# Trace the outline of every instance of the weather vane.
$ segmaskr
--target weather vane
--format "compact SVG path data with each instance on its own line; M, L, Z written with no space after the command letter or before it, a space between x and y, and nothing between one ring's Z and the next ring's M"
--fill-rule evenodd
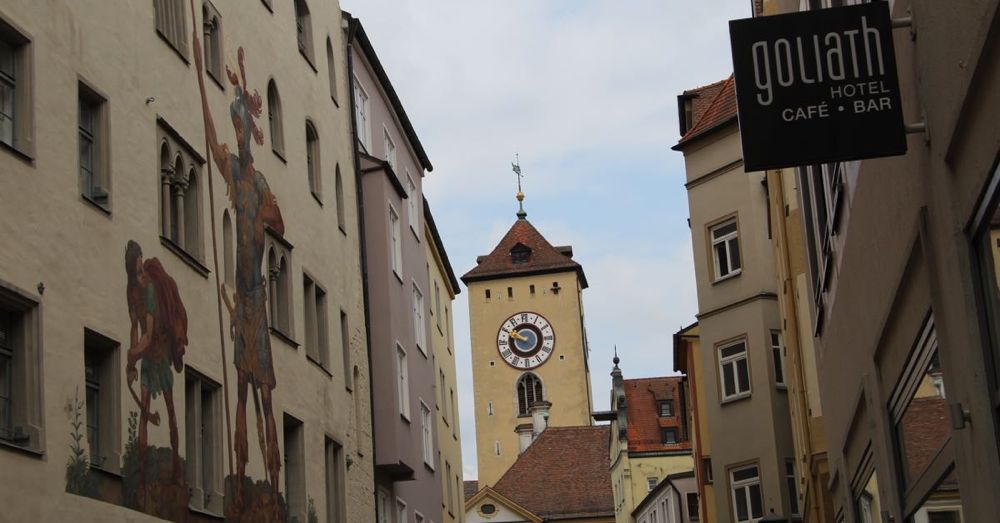
M515 153L515 161L512 165L512 171L517 174L518 191L516 197L519 203L519 210L516 216L520 219L526 218L526 213L523 207L524 194L522 190L521 181L523 176L519 162L519 154Z

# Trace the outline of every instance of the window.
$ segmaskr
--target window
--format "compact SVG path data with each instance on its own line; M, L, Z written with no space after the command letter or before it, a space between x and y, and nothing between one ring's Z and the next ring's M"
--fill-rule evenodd
M445 404L446 385L446 381L443 369L439 369L439 379L440 383L439 390L440 391L438 408ZM443 408L442 419L447 425L448 421L447 410Z
M370 414L370 409L365 409L364 396L359 390L359 394L354 394L354 427L355 449L359 456L363 456L362 431L364 427L364 421L367 417L366 414ZM354 386L361 387L361 377L359 368L356 364L351 375L351 381Z
M457 438L457 429L458 423L457 406L455 400L455 393L453 387L450 391L450 404L452 411L452 422L451 427L453 436Z
M882 509L878 489L878 483L876 471L872 470L868 479L861 490L857 495L855 499L855 504L857 509L858 519L859 523L877 523L882 521L881 516ZM950 492L948 497L953 498L955 493Z
M329 340L326 299L326 292L307 275L303 273L303 292L304 300L306 356L325 369L329 367Z
M413 179L408 170L406 171L406 177L408 196L408 222L412 232L419 238L418 230L419 226L419 215L418 211L419 203L419 196Z
M803 213L803 225L806 235L806 249L812 283L813 299L816 310L815 319L815 329L818 334L822 326L824 294L830 282L830 271L832 267L832 243L838 224L840 203L843 193L843 163L832 163L798 168L798 180Z
M745 339L719 347L719 361L722 384L723 401L749 395L751 390L749 378L749 367Z
M485 298L486 300L490 300L491 298L491 293L490 289L486 289L485 292Z
M453 490L452 485L450 480L451 476L451 465L446 460L446 473L445 477L448 484L447 487L447 509L450 514L453 513L454 506L453 499Z
M337 96L336 73L336 69L333 46L331 38L328 36L326 43L328 74L328 80L331 99L333 100L335 104L338 104Z
M278 240L276 236L269 236L268 247L268 274L269 324L272 329L284 337L287 341L291 342L292 334L291 303L290 250L286 243Z
M399 411L401 416L408 421L410 417L409 395L407 354L401 346L397 345L397 385L398 389L397 400L399 404Z
M305 0L294 0L294 4L296 28L296 39L298 48L301 53L313 67L314 60L310 14L308 7Z
M78 97L79 173L81 194L90 201L102 207L107 207L110 187L108 162L107 101L94 91L81 83L78 87Z
M369 117L370 109L368 95L356 77L354 80L354 95L356 132L358 141L364 152L370 152L370 126Z
M391 138L387 129L383 128L384 134L384 149L385 159L393 169L393 171L397 171L397 163L396 146Z
M318 134L312 122L306 121L306 148L307 174L310 191L317 200L321 201L321 192L322 180L321 174L319 141Z
M340 323L340 340L345 386L348 390L353 390L354 385L351 370L352 366L351 357L350 332L349 331L348 317L346 312L341 310L339 315Z
M343 183L339 164L337 164L335 171L335 191L337 222L338 226L342 232L346 234L344 199Z
M530 248L521 243L519 243L510 250L511 260L513 264L520 264L527 263L530 259L532 251Z
M658 483L658 479L655 477L647 477L647 492L651 492L654 488L655 489Z
M513 288L511 287L507 287L507 295L508 299L513 299Z
M195 508L219 514L223 513L223 471L222 418L220 410L222 398L220 386L188 367L185 370L185 441L187 450L185 455L187 484L191 491L190 504Z
M791 511L793 515L800 515L798 492L795 470L794 459L786 459L785 466L785 472Z
M778 331L771 331L770 336L770 343L774 367L775 385L780 388L785 388L786 384L784 376L784 350L781 338L781 333Z
M343 447L335 441L329 438L325 438L325 481L327 522L332 523L341 523L346 521L346 498L345 465Z
M982 202L976 213L971 231L973 235L972 246L975 256L974 273L972 281L976 282L980 322L983 326L986 356L986 360L990 363L994 407L1000 415L1000 163L994 167L991 181L987 185L991 191L983 195Z
M716 281L739 274L741 270L741 266L737 222L735 218L710 228L711 242L714 265L714 272Z
M518 415L523 416L529 415L531 406L536 402L544 400L543 387L541 380L532 373L525 373L519 378L516 386L518 402Z
M267 93L267 100L269 129L273 152L284 160L284 153L283 128L282 111L280 97L275 81L273 79L268 82Z
M435 306L432 312L435 316L436 324L440 332L442 326L441 321L441 304L440 287L437 281L434 281L434 294Z
M414 523L425 523L425 519L423 515L418 512L414 511Z
M697 492L690 492L685 494L686 505L687 509L688 519L692 521L699 520L700 506Z
M494 414L494 408L493 403L492 401L488 401L487 408L487 415L489 416L493 416Z
M734 519L738 523L755 521L763 516L763 511L759 473L757 465L754 465L731 470Z
M184 2L180 0L154 0L154 10L155 26L158 33L167 43L183 57L187 59L187 45L188 27L185 18Z
M86 435L91 465L108 470L117 471L120 461L118 434L119 430L120 409L118 408L119 378L118 343L85 328L84 337L84 361L86 421Z
M37 302L0 286L0 440L16 445L41 451L43 443L41 436L44 424L41 388L43 381L41 371L42 351L41 345L41 319Z
M204 66L207 73L221 88L224 84L223 79L223 52L222 48L223 42L221 22L221 16L210 1L206 0L203 4L203 19L204 47L203 51L204 57Z
M379 487L377 493L377 504L376 509L377 515L377 523L392 523L392 517L389 494L385 489Z
M711 457L706 457L702 459L702 469L704 481L705 484L713 484L713 474Z
M17 92L17 74L15 68L15 50L8 42L0 40L0 141L9 145L13 145L15 116L15 103Z
M202 236L202 199L200 177L202 159L186 142L182 140L170 126L161 120L158 130L158 141L160 145L161 219L161 237L169 241L169 245L175 253L203 274L208 272L201 263L203 259Z
M399 498L396 498L396 523L408 523L407 516L407 506L405 502Z
M433 450L432 421L431 412L428 406L421 399L421 418L422 440L423 460L428 467L433 468L434 457Z
M424 298L422 293L414 282L412 289L413 300L412 301L415 338L418 349L427 357L426 330L424 312L425 305Z
M660 401L659 404L659 417L673 417L673 405L671 401Z
M661 428L662 444L678 444L677 435L677 428Z
M302 422L287 414L283 415L283 423L284 445L282 454L284 459L285 485L284 493L288 518L290 520L305 521L306 513L305 470L304 433Z
M497 440L494 445L495 455L500 456L501 454L501 445L499 440Z
M0 142L29 157L33 152L32 54L30 48L30 41L12 26L0 18Z
M395 275L401 279L402 269L402 250L400 232L401 234L400 222L398 214L394 208L390 204L389 209L389 223L391 268Z
M532 295L536 294L535 293L535 286L536 285L533 284L529 285L529 293Z

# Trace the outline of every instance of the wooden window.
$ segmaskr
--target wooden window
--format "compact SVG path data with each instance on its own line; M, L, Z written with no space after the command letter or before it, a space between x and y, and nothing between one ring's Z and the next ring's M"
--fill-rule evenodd
M663 401L659 402L659 417L673 417L673 406L672 402L668 400L669 401Z
M413 316L415 339L418 349L427 357L426 323L424 315L425 305L424 295L414 281L412 288L412 298Z
M106 99L82 83L78 87L78 127L79 149L79 177L81 194L91 202L107 209L109 204L110 190L108 147L109 142Z
M686 506L689 521L696 521L700 519L699 515L700 513L700 505L697 492L690 492L685 494Z
M306 521L305 457L304 446L304 431L302 422L285 413L283 419L284 448L282 453L284 460L284 476L285 488L284 493L288 516L288 520Z
M784 348L782 342L780 331L770 331L770 344L774 369L774 375L775 385L779 388L786 388L784 372Z
M384 488L378 487L376 503L376 517L377 523L392 523L392 513L390 503L390 495Z
M793 459L785 459L785 474L792 515L800 515L799 504L799 497L795 472L795 465Z
M190 504L195 508L218 514L223 513L223 432L221 420L222 397L221 386L188 367L185 371L185 417L186 467L187 483L191 493Z
M389 210L390 255L391 257L391 269L398 278L402 279L402 252L400 219L398 214L390 203Z
M408 363L406 351L402 347L397 344L396 349L397 354L396 358L397 384L397 399L399 406L399 412L402 417L408 421L410 417L409 383L408 370Z
M407 168L406 175L406 179L408 195L407 204L408 202L408 221L411 231L417 236L418 240L420 236L418 232L419 228L419 195L415 185L414 181Z
M91 466L117 472L120 464L119 440L120 424L119 394L120 386L118 353L119 343L87 329L84 334L84 373L85 381L86 433Z
M396 147L394 142L391 138L387 129L383 128L384 134L384 159L387 161L394 171L398 173L397 168L397 162Z
M738 234L737 221L733 218L710 228L711 242L713 257L715 281L738 275L741 271L741 259Z
M677 428L662 428L661 431L662 443L670 445L676 444L678 443L677 432Z
M342 357L342 363L346 389L353 391L354 385L352 371L350 337L348 316L345 311L340 310L339 318L340 334L340 342Z
M423 460L426 465L433 469L434 465L433 444L432 421L431 412L428 406L421 399L420 403L421 409L421 422L422 442Z
M284 160L284 151L283 129L282 110L280 96L274 80L273 79L268 82L267 96L269 128L272 145L272 151Z
M331 99L333 100L335 104L339 104L337 95L336 72L336 67L334 51L331 37L328 37L326 41L327 64L328 72L328 81Z
M184 4L183 0L154 0L154 12L155 26L158 33L178 54L186 60L188 51L187 40L189 27L186 22Z
M303 291L305 323L305 334L306 356L326 370L329 366L329 341L326 296L325 290L306 274L303 274Z
M407 504L401 499L397 497L396 500L396 522L399 523L403 522L408 523L407 514Z
M347 519L346 503L346 480L344 451L342 445L329 438L325 438L325 446L324 451L326 504L327 522L332 523L342 523Z
M748 523L763 517L763 507L759 471L757 465L753 465L731 470L731 477L734 520L738 523Z
M337 163L335 171L335 193L337 222L338 226L342 233L346 234L344 192L341 171Z
M221 87L225 85L223 81L224 64L223 59L223 40L221 16L215 7L209 0L205 0L202 7L203 15L202 19L204 38L203 48L205 72Z
M0 143L5 145L24 156L29 157L34 153L33 140L33 114L32 63L31 41L3 19L0 19Z
M449 513L453 513L454 509L453 494L453 490L452 485L450 480L451 476L451 464L446 461L445 470L446 468L447 493L447 509Z
M312 41L312 32L310 12L305 0L294 0L294 5L296 29L296 36L297 46L302 56L306 58L310 65L315 69L314 62L315 64Z
M658 479L655 477L647 477L647 492L651 492L656 487L658 483Z
M307 173L309 188L314 197L321 202L321 188L322 186L320 156L320 150L318 134L313 123L307 120L305 129L306 135L306 149Z
M370 152L371 146L370 142L371 136L369 117L370 111L369 96L356 77L354 80L354 95L356 132L358 141L365 153Z
M749 371L749 365L745 339L719 347L719 363L723 400L728 400L750 395L751 390Z

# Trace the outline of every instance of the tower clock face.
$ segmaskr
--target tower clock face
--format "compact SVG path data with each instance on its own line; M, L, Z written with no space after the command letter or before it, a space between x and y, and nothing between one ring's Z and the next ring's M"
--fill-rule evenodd
M500 355L510 366L520 369L532 369L541 365L553 354L555 338L553 329L549 321L539 314L531 312L520 312L511 316L501 324L497 337L497 344Z

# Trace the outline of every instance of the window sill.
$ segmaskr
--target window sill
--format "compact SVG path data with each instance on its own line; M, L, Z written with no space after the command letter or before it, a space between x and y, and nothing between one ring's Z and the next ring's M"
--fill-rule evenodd
M307 354L306 356L308 361L329 377L332 378L333 376L331 372L327 369L325 365L313 358L311 355Z
M335 106L339 109L340 107L340 105L336 97L331 95L331 99Z
M424 462L424 467L433 474L434 473L436 472L433 466L427 462L425 460Z
M314 198L321 208L323 207L323 202L320 196L314 191L310 191L311 196Z
M776 382L775 387L778 390L787 391L788 387L787 388L787 384L777 383Z
M221 80L215 76L217 75L206 67L205 71L208 77L210 77L215 84L225 93L225 87Z
M275 327L269 327L270 333L288 345L297 350L300 345L293 339L291 337Z
M318 74L318 70L314 63L312 58L308 55L306 51L299 47L299 52L302 57L306 60L310 67L314 72Z
M276 148L272 147L272 151L275 156L283 163L287 165L287 161L284 155L284 153ZM273 143L273 138L272 141Z
M191 254L168 238L161 235L160 240L161 244L180 258L190 267L197 272L203 277L207 278L210 273L209 269L201 263L201 261L196 258Z
M27 446L22 446L4 439L0 439L0 448L8 449L16 452L20 452L30 456L35 457L40 459L45 457L45 452L41 450Z
M96 201L85 194L81 194L82 201L95 209L103 214L107 217L111 217L112 213L109 207Z
M190 65L190 63L186 53L176 46L175 43L170 40L157 29L156 32L157 36L183 61L185 65ZM186 34L183 36L186 37Z
M752 392L746 392L723 399L720 403L722 405L739 402L740 401L750 399L752 396Z
M429 356L428 355L428 352L420 345L422 344L416 344L419 351L425 358L426 360Z
M712 283L713 285L724 282L728 280L732 279L738 276L742 273L742 269L738 269L724 276L715 279Z
M392 272L396 279L398 280L399 284L404 284L403 279L401 275L395 270L397 269L392 269Z
M417 242L420 243L421 240L419 234L413 224L409 224L409 228L413 234Z
M15 156L29 165L33 167L34 165L34 159L32 156L25 152L12 145L2 141L0 141L0 149L5 150Z
M400 417L407 425L411 424L411 421L407 414L403 414L405 413L400 413Z
M342 224L338 224L338 228L342 234L346 237L347 236L347 232L343 225Z

